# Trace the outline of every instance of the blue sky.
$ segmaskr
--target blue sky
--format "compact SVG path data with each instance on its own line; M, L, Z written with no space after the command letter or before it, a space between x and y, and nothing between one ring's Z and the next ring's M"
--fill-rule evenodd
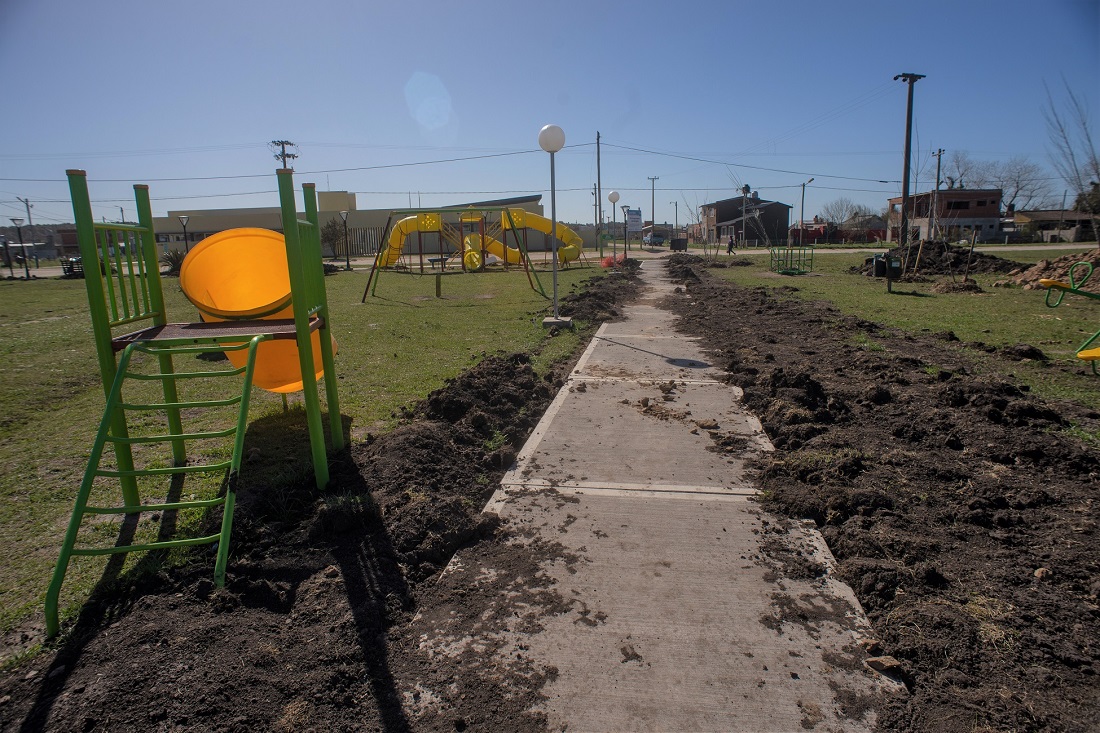
M275 205L274 160L266 142L284 138L298 143L297 178L324 189L356 191L360 208L424 206L549 191L549 161L537 144L538 129L551 122L564 128L568 145L557 157L558 213L564 221L592 221L597 131L602 135L602 185L650 218L650 176L656 176L656 219L683 222L700 203L730 196L744 183L798 210L800 183L814 176L806 191L806 216L841 196L878 209L900 192L906 85L892 78L903 71L927 75L915 86L914 159L922 191L933 186L932 150L965 151L976 160L1001 160L1022 154L1051 172L1042 110L1046 83L1059 99L1064 81L1087 100L1095 123L1100 103L1100 0L935 0L908 4L890 0L610 2L492 0L381 2L250 0L169 3L125 0L0 0L0 68L4 68L0 144L0 212L4 220L24 210L16 196L32 200L35 223L71 221L64 170L87 169L97 216L134 215L130 182L149 182L156 215L179 209Z

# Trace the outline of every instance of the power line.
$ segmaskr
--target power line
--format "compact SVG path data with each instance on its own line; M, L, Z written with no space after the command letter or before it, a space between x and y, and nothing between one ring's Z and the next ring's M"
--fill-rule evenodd
M797 171L721 161L691 156L675 153L671 153L609 143L605 143L607 146L655 155L718 165L802 176L809 176L866 182L885 183L900 183L900 181L875 179L835 175L817 172Z

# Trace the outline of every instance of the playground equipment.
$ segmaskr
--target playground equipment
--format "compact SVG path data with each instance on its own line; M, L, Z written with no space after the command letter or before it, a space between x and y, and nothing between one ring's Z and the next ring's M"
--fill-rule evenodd
M393 210L387 222L383 239L386 243L375 258L362 300L376 288L379 271L402 265L406 239L416 234L417 250L409 256L418 256L420 271L424 272L425 255L422 234L436 234L440 256L427 259L434 266L437 262L445 266L446 260L457 257L464 272L484 269L488 253L499 258L505 266L517 264L524 266L533 289L545 295L537 275L533 270L527 244L527 231L532 230L548 235L552 232L552 220L520 208L479 206L459 208ZM564 265L583 256L583 239L567 226L557 223L558 261ZM393 224L394 216L402 217ZM510 235L513 244L506 243Z
M779 274L792 275L804 274L813 270L813 262L814 246L781 246L770 248L770 270Z
M197 307L204 322L224 322L245 319L283 320L293 318L292 289L284 237L273 231L255 228L239 228L221 232L203 240L192 249L181 266L180 283L185 296ZM291 393L303 390L298 348L294 340L268 340L258 345L253 380L253 385L277 393ZM319 331L312 331L313 373L318 380L324 374ZM247 359L245 352L231 348L224 353L234 367L243 368ZM332 339L332 347L335 354L336 342Z
M205 322L169 324L164 302L148 186L134 185L138 225L94 222L85 171L71 169L68 174L95 343L106 404L45 600L46 633L52 638L59 631L58 598L72 556L106 555L216 543L215 584L224 585L238 476L241 466L251 388L265 361L289 360L286 353L260 357L261 345L287 342L298 359L296 379L303 391L315 481L320 489L330 479L317 377L324 376L333 451L343 449L344 441L334 369L330 321L323 279L315 186L304 184L305 219L298 219L291 170L277 170L284 235L254 229L246 235L228 233L222 240L240 245L236 260L219 241L193 251L188 267L188 297L200 307ZM221 508L220 530L212 535L129 544L123 539L113 547L77 547L85 515L126 515L135 519L140 512L173 513L188 509L213 510ZM188 474L223 474L222 489L214 499L173 501ZM227 399L183 399L184 385L242 376L240 393ZM232 369L175 371L174 357L206 353L219 350L235 355ZM187 446L224 438L232 440L231 458L206 464L189 464ZM182 423L207 410L214 414L235 413L228 429L187 431ZM163 477L171 481L166 502L143 503L138 490ZM97 497L119 490L122 504L89 505L95 487ZM243 260L274 248L281 241L283 256L273 262ZM159 394L146 401L132 401L144 386L159 383ZM169 464L148 452L162 444L170 444ZM290 283L268 292L266 280ZM116 330L141 325L140 330L116 335ZM224 279L210 263L227 267ZM114 462L107 458L106 444L113 446Z
M1040 279L1040 285L1046 288L1045 305L1052 308L1058 307L1067 292L1093 299L1100 300L1100 294L1087 291L1081 289L1093 272L1093 265L1089 262L1077 262L1069 270L1069 283L1052 279ZM1094 374L1100 375L1097 364L1100 359L1100 347L1089 348L1100 338L1100 329L1084 341L1076 350L1076 357L1084 361L1088 361ZM1085 271L1079 281L1075 273L1080 270ZM1056 297L1050 297L1056 293Z

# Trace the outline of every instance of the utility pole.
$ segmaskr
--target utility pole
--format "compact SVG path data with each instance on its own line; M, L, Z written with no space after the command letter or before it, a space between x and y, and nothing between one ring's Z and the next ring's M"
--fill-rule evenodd
M941 182L941 159L945 149L939 148L933 155L937 158L936 181L933 197L932 208L932 220L930 228L931 237L934 241L938 240L938 224L939 220L938 201L938 194Z
M593 195L595 196L594 207L595 226L596 246L602 257L602 243L600 239L600 227L601 223L599 218L600 214L600 205L598 191L598 183L593 185Z
M678 201L674 200L675 201L670 202L674 204L674 237L672 238L677 238L679 234L678 219Z
M903 172L902 184L903 188L902 195L901 230L899 240L899 247L905 247L909 241L908 220L909 194L909 184L912 130L913 90L915 82L926 76L912 73L903 73L895 76L894 80L902 80L906 82L908 87Z
M33 205L29 203L29 199L26 199L16 196L17 199L25 205L27 217L27 226L32 228L33 222L31 211ZM37 248L33 247L33 243L35 240L33 230L31 233L33 254L36 264L36 269L39 269L39 261Z
M747 183L741 187L742 197L742 207L743 211L742 220L742 246L747 248L747 198L750 192L751 188ZM734 232L736 235L736 224Z
M596 190L597 212L596 235L598 246L602 253L602 246L600 236L604 219L602 207L602 191L601 162L600 133L598 130L596 142L597 148L597 177Z
M660 179L657 177L648 177L651 182L651 216L652 220L651 225L651 230L650 234L652 243L652 238L656 226L655 207L655 181Z
M291 141L285 140L275 140L270 142L270 146L273 151L278 147L279 151L274 153L275 159L280 160L282 168L287 168L287 161L295 159L300 156L293 152L289 153L286 150L288 146L296 148L296 144Z

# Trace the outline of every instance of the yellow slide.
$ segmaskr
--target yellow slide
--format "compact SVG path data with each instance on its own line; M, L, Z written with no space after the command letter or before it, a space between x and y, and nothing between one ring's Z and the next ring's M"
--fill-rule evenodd
M496 239L486 236L484 240L484 250L510 264L522 264L522 254L518 248L508 247ZM464 238L464 252L463 259L466 269L475 270L481 266L481 236L477 233L471 233Z
M442 219L438 213L426 212L402 219L396 223L391 231L386 248L378 254L377 267L387 267L395 264L399 261L406 236L417 231L424 232L437 232L441 230Z
M570 228L559 222L557 226L557 238L559 242L558 253L559 262L564 264L580 257L583 247L583 239ZM518 228L524 226L550 235L552 227L552 220L533 213L522 210L512 209L510 213ZM516 212L522 212L518 218ZM508 216L503 218L507 222Z
M185 296L199 309L202 320L207 322L260 319L272 320L293 318L292 297L284 237L277 232L258 228L240 228L223 231L203 240L191 249L181 266L180 283ZM272 392L285 393L300 391L303 387L298 349L295 340L270 340L259 344L253 378L255 385ZM314 331L311 336L316 378L324 376L319 331ZM235 367L244 367L248 358L246 351L226 351L226 355ZM334 353L337 344L333 338Z
M385 248L379 253L377 263L379 267L388 267L399 261L406 236L415 232L439 232L442 225L441 216L433 211L410 216L400 220L393 226ZM501 213L502 225L505 230L528 228L547 234L551 233L552 223L550 219L522 209L510 209L508 213ZM583 247L583 239L570 228L559 222L557 228L559 262L564 264L580 257ZM519 249L507 246L495 238L485 237L484 249L510 264L522 263L522 255ZM481 248L478 234L474 233L466 236L463 243L463 258L467 269L478 269L481 265Z

